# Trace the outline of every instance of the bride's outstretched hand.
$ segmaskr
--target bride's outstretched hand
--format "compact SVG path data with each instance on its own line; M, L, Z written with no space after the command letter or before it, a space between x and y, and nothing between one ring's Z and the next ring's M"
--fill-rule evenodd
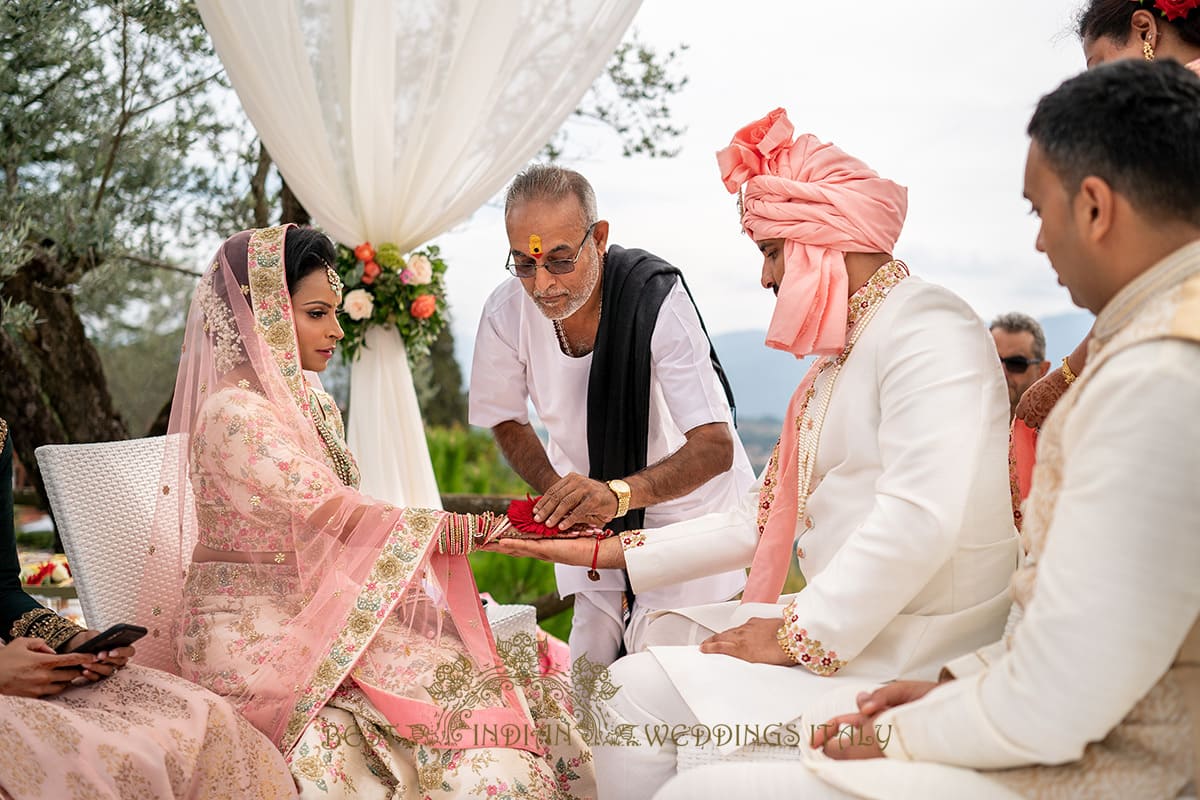
M479 549L520 557L528 557L559 564L592 567L594 554L596 559L595 567L600 569L625 567L624 555L619 536L600 540L598 552L595 539L591 537L530 539L501 538L486 545Z

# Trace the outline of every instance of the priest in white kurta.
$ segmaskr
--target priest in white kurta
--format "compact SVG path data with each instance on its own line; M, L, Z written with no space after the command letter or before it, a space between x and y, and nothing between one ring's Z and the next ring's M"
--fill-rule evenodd
M817 736L821 750L806 750L803 764L782 766L721 764L680 775L661 795L664 799L714 797L1016 797L1065 799L1174 798L1200 774L1200 506L1196 494L1200 472L1200 432L1193 420L1200 403L1200 154L1200 80L1176 64L1132 61L1077 76L1041 101L1032 122L1024 191L1041 221L1038 243L1077 303L1097 313L1085 370L1070 386L1042 427L1023 531L1030 557L1013 578L1015 604L1005 637L946 665L940 684L898 683L857 699L858 713L812 722L844 736ZM1144 156L1122 147L1148 130L1163 132ZM1164 168L1179 177L1178 190L1162 192ZM888 742L863 742L863 730L882 731ZM1120 163L1119 185L1105 176Z
M626 567L635 590L752 563L745 601L654 613L648 627L649 652L626 657L613 666L610 677L619 690L603 710L614 723L631 723L638 746L594 748L602 797L647 798L675 773L679 741L646 734L673 725L728 732L718 749L723 755L754 741L754 732L793 723L810 704L834 688L906 677L933 677L943 661L998 638L1010 605L1006 587L1019 558L1007 479L1007 395L992 338L983 323L958 296L914 276L889 254L904 222L905 191L836 148L805 135L793 142L787 117L778 112L740 132L732 147L753 148L757 155L721 160L731 191L745 182L743 223L764 254L763 285L779 294L767 343L794 353L820 355L788 408L780 445L754 492L725 513L628 534L601 551ZM794 544L808 586L795 597L778 596ZM574 544L514 543L510 549L555 558L579 553ZM752 173L765 166L788 176Z
M622 301L603 303L605 281L611 282L616 253L637 253L612 246L605 255L605 238L598 240L594 274L581 265L596 229L607 235L607 222L595 222L594 198L581 175L555 167L536 167L518 177L510 191L506 223L516 244L512 258L539 265L533 278L514 277L501 284L487 300L476 337L469 398L471 424L494 429L510 461L540 491L569 483L572 475L581 486L589 472L589 383L595 373L592 346L600 325L595 321L580 339L572 339L569 326L595 309L596 317L623 313ZM686 459L693 432L723 428L728 445L727 470L719 459L691 458L692 485L656 477L659 501L649 503L637 488L638 476L613 475L633 483L633 508L644 509L644 525L660 526L734 506L755 478L734 428L730 404L715 372L710 343L697 311L680 278L665 293L648 341L649 397L644 474L671 468L671 460ZM744 587L745 573L741 565L730 565L720 571L663 582L637 594L632 609L626 609L626 578L619 569L599 570L598 580L589 580L587 566L557 566L556 575L561 596L577 595L570 643L573 660L585 654L593 663L610 664L620 652L641 650L647 613L655 610L731 599ZM543 259L526 252L530 231L552 265L555 243L569 241L568 257L579 241L571 226L590 231L572 274L554 275L541 266ZM529 438L531 407L546 432L544 456L535 438L524 455L505 435L513 429ZM562 285L562 293L574 292L585 301L577 310L550 303ZM565 178L566 194L555 195L549 178ZM543 457L551 472L527 468ZM555 238L555 221L562 218L567 232ZM603 483L592 481L601 494L613 498ZM608 516L590 520L594 524L609 525ZM585 189L582 199L569 190L572 186Z

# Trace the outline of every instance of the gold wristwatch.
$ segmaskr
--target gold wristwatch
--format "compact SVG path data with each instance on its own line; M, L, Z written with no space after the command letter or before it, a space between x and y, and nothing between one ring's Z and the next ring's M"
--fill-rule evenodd
M607 485L617 498L618 503L618 507L614 518L620 518L626 515L630 506L631 491L628 483L623 480L617 479L607 481Z

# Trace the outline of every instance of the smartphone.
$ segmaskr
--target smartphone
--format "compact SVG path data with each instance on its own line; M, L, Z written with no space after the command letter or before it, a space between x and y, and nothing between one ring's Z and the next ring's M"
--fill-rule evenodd
M85 642L70 652L95 654L104 651L130 645L146 635L148 631L143 627L130 624L120 623L111 627L97 636Z

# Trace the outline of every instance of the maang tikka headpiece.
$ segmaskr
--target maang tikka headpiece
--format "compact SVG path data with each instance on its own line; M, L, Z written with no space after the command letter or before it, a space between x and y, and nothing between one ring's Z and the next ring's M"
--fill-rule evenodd
M340 297L343 295L344 284L340 276L332 265L326 262L326 273L327 279L334 293Z

